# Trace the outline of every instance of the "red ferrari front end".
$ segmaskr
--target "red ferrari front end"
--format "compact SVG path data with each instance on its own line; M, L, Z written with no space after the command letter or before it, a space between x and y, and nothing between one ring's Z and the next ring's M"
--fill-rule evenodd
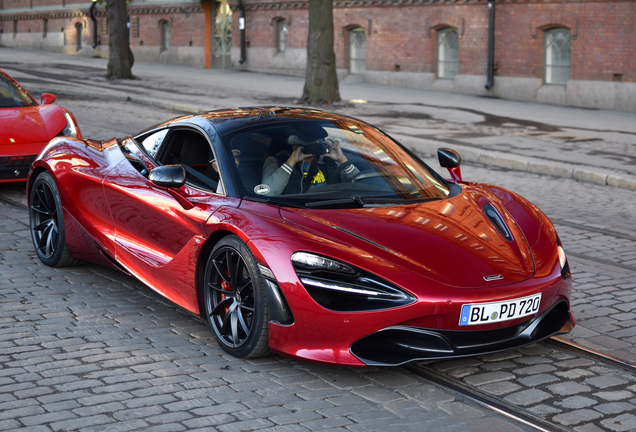
M0 70L0 183L22 181L26 179L30 166L44 146L53 138L57 136L67 136L75 138L81 138L81 133L72 114L62 108L52 104L55 100L55 96L43 93L41 105L13 79Z

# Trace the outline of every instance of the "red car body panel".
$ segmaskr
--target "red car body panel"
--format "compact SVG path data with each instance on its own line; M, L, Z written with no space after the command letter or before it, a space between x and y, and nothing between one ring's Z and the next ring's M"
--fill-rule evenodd
M78 124L72 114L59 106L49 104L47 105L39 105L19 107L0 107L0 161L0 171L13 171L14 168L22 172L17 178L6 176L0 177L0 183L22 181L26 179L28 168L31 162L48 142L59 134L67 126L66 112L70 115L76 126ZM14 83L18 84L6 74L1 75ZM79 128L77 126L77 138L82 138ZM29 93L28 97L35 101Z
M52 174L60 192L67 229L67 245L74 256L123 269L180 306L195 314L202 313L200 286L205 253L219 236L232 233L246 243L258 263L271 270L295 318L291 324L269 323L269 348L276 353L317 362L356 366L371 364L352 351L352 345L387 329L421 329L444 332L499 331L526 323L530 317L469 327L459 325L462 305L518 299L542 292L540 306L534 317L549 313L555 305L566 302L569 329L576 323L568 310L572 281L564 277L557 252L558 238L551 222L538 208L512 192L492 185L460 182L462 192L442 200L414 204L345 209L292 208L205 192L187 185L172 190L153 183L128 161L117 140L102 142L61 138L51 141L33 165L30 180L44 169ZM321 307L303 285L291 261L292 254L299 251L330 257L387 281L415 298L410 304L380 310L341 312ZM491 204L503 218L514 241L507 241L481 211L485 204ZM133 144L130 149L151 171L157 165ZM484 277L501 276L497 281L485 282Z

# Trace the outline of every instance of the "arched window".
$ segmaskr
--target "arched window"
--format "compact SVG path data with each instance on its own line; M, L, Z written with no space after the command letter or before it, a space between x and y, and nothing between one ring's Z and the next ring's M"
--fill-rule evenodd
M558 28L545 31L545 82L548 84L566 84L570 77L571 53L571 32L566 29Z
M170 24L169 22L164 20L160 22L161 42L160 49L162 53L164 51L170 48Z
M289 27L288 23L285 19L281 19L276 22L277 30L277 52L285 52L288 42L288 35Z
M437 30L437 53L438 63L437 74L438 78L452 79L458 74L458 35L457 30L450 28L445 28Z
M359 27L349 30L349 70L350 74L364 74L366 71L366 36L365 29Z
M78 51L82 49L83 47L83 27L82 23L79 23L79 22L75 24L76 38L76 47Z

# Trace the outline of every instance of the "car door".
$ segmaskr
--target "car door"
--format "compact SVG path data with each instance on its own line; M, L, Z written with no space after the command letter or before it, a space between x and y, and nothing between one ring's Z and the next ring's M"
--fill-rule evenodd
M120 147L125 158L111 170L104 184L105 195L111 212L115 230L116 258L119 263L145 283L178 304L194 312L198 311L196 300L195 277L196 261L201 247L209 235L204 224L211 214L222 205L238 205L231 199L215 193L211 184L206 186L195 180L188 180L184 186L172 189L159 186L148 179L148 173L162 162L152 159L144 149L146 145L129 138L121 142ZM213 153L206 135L198 130L181 128L177 131L173 130L155 132L164 134L158 146L156 155L162 155L164 161L193 163L195 157L182 147L184 137L196 136L208 146L209 156ZM205 155L201 163L209 162L210 158Z

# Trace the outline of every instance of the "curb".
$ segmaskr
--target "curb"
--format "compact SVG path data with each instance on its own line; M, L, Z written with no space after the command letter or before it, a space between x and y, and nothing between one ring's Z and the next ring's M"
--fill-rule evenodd
M588 166L576 165L494 151L489 151L457 144L453 144L452 148L461 153L462 161L482 164L511 170L531 173L561 178L568 178L582 182L636 191L636 176L621 172ZM85 97L98 98L104 100L127 101L143 105L184 112L190 114L195 114L210 110L210 106L205 107L175 103L169 103L153 98L124 96L86 92L59 91L58 94L74 97ZM438 142L425 139L417 139L410 137L405 137L399 141L410 148L427 156L436 157L437 149L442 145ZM397 138L402 138L397 134L393 134ZM37 85L35 89L40 90Z

